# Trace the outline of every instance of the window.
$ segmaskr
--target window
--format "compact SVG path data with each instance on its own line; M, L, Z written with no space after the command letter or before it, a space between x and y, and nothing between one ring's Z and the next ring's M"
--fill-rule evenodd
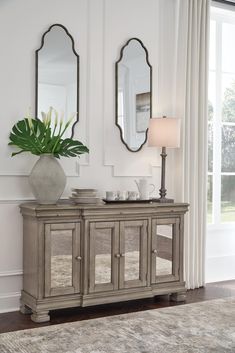
M213 8L211 12L210 37L209 84L208 124L208 223L216 225L223 223L228 223L235 222L235 12Z

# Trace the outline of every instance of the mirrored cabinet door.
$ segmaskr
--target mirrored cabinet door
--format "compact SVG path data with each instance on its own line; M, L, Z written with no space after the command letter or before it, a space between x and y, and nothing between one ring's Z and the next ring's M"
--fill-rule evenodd
M170 218L166 219L160 219L152 221L152 232L151 265L151 275L152 283L175 281L179 280L179 228L180 222L178 218Z
M147 220L139 220L137 221L126 221L120 222L120 255L119 278L119 288L126 288L137 287L146 285L147 263Z
M93 292L111 290L117 289L118 285L118 275L117 270L118 254L119 222L91 222L90 225L90 238L89 275L89 292Z
M54 223L56 224L46 224L45 227L45 296L61 295L65 294L76 293L80 292L80 277L81 261L82 261L80 249L80 223L66 223L60 224Z

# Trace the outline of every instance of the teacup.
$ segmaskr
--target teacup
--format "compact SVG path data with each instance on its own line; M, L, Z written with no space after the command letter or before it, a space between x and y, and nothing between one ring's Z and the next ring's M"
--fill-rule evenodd
M128 196L127 191L118 191L117 196L118 196L118 200L126 200Z
M128 200L137 200L138 196L138 193L135 191L128 191Z
M106 191L106 199L110 201L115 201L117 199L117 195L116 192L112 191Z

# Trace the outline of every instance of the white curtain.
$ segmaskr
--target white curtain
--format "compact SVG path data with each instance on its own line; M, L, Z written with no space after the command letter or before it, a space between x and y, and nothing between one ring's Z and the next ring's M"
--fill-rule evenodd
M209 24L210 0L176 0L176 26L175 51L176 55L175 66L175 81L174 110L175 116L182 118L182 147L180 151L176 153L177 176L176 180L177 200L185 201L190 204L189 212L186 217L185 232L185 277L187 288L193 289L204 285L205 256L206 219L207 165L207 102L209 37Z

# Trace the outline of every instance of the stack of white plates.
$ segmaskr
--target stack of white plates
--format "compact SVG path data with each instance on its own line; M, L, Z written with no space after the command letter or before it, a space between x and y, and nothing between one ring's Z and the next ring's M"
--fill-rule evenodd
M100 198L98 197L97 196L97 189L79 189L73 188L72 191L72 196L69 198L72 199L75 203L86 204L96 204L100 202Z

